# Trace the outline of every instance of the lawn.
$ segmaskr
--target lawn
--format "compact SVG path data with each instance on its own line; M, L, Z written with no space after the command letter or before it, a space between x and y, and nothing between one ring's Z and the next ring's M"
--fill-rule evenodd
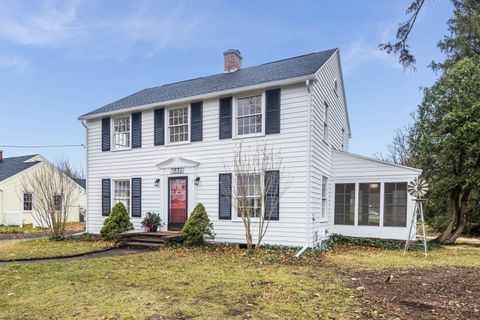
M6 235L15 234L27 234L44 233L48 232L46 228L34 227L32 225L16 226L10 226L0 225L0 235L2 234ZM66 224L66 230L75 231L80 231L85 229L85 225L84 223L76 222L70 222Z
M418 252L412 252L405 256L398 250L391 250L340 246L327 253L311 252L299 259L292 258L293 250L279 250L266 249L255 255L247 255L244 250L231 247L211 246L191 249L177 248L163 248L158 251L125 256L71 261L0 265L0 300L1 318L11 319L24 318L33 319L56 318L121 319L248 319L346 319L376 317L381 315L387 318L398 317L398 310L402 310L400 318L422 319L424 315L430 316L431 309L454 308L462 302L446 307L442 305L420 310L426 314L416 313L415 304L382 304L384 297L380 294L395 292L389 299L400 297L403 291L409 295L412 288L419 288L418 292L428 297L438 295L440 288L435 287L435 273L428 271L440 267L449 268L443 275L447 284L459 266L477 266L464 269L463 282L477 281L480 262L480 248L475 245L459 245L434 250L427 259ZM476 317L474 313L468 313L480 299L480 290L472 292L466 312L467 317ZM394 269L407 270L396 273L392 284L386 284L384 280ZM417 272L411 283L408 269ZM357 286L366 286L360 291ZM420 302L422 296L414 298ZM463 286L462 281L455 281Z
M0 241L0 260L12 260L28 258L33 258L72 255L101 250L109 244L81 241L51 241L45 238L40 239L22 240L10 240Z

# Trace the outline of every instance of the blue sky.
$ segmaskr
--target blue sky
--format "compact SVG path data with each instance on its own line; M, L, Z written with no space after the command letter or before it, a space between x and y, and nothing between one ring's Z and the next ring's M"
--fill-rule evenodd
M85 133L78 116L143 88L223 72L223 51L230 48L240 49L244 58L244 65L248 66L336 47L340 48L348 104L353 135L350 144L350 151L370 156L377 152L385 151L395 128L404 127L410 120L410 114L421 100L420 87L430 86L437 77L427 66L433 59L443 59L435 45L447 31L446 22L452 15L452 4L446 0L427 0L410 42L417 59L417 72L403 72L396 60L377 49L378 43L393 39L398 23L405 19L404 12L411 0L263 1L95 1L15 1L3 0L0 4L0 145L47 145L80 144L85 141ZM25 149L3 148L5 157L39 152L50 159L69 158L76 167L84 166L84 150L80 147L51 149L31 148Z

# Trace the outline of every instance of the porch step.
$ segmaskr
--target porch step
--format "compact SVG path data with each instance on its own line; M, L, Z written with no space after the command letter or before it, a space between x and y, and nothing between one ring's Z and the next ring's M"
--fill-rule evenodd
M143 248L158 249L164 246L166 244L163 242L161 243L143 242L129 241L124 243L124 246L132 248Z
M165 243L166 241L167 240L162 237L158 237L140 236L134 236L128 238L128 242L136 242L155 243Z
M156 232L128 232L121 234L122 239L125 246L129 247L148 248L157 249L163 246L170 240L177 238L181 236L180 232L164 231L160 231Z

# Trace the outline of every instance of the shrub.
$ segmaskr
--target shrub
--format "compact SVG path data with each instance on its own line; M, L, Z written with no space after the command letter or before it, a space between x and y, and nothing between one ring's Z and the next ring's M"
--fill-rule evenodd
M125 207L122 203L117 203L112 209L108 217L105 219L104 224L100 232L100 234L104 240L118 242L119 240L119 234L133 229L133 225L130 221L129 215Z
M215 235L213 229L213 225L210 221L203 205L199 202L190 215L182 230L182 235L185 245L190 246L195 245L199 245L203 243L205 239L214 239Z

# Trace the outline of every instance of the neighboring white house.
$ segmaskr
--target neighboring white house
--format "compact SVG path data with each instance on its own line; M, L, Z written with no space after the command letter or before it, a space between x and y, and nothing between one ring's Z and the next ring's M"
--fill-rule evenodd
M14 157L3 158L3 152L0 150L0 225L19 225L32 224L39 227L39 219L35 217L35 209L33 203L36 190L23 190L23 185L26 177L37 170L41 170L42 166L52 166L45 158L38 154ZM86 201L85 180L81 179L74 179L76 187L75 194L72 198L75 199L75 203L68 211L68 222L75 222L79 221L81 211L86 209ZM62 197L58 196L59 204ZM51 195L54 197L58 195Z
M197 202L203 203L214 226L217 242L245 242L244 227L225 192L235 192L235 187L230 185L234 152L241 142L246 149L266 143L282 153L282 170L268 173L279 175L279 188L289 186L279 197L279 205L274 211L264 243L295 246L314 245L334 232L354 236L405 239L413 212L413 201L406 191L407 182L421 174L420 170L391 164L348 153L348 143L351 136L338 48L245 68L241 68L242 58L238 50L229 50L224 53L224 73L145 89L79 117L87 128L87 232L98 233L112 206L119 201L126 204L136 230L140 229L142 217L149 211L159 212L168 229L180 229ZM252 205L262 202L253 200L259 195L252 192ZM257 177L252 184L261 183L263 177Z

